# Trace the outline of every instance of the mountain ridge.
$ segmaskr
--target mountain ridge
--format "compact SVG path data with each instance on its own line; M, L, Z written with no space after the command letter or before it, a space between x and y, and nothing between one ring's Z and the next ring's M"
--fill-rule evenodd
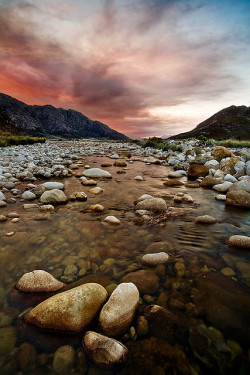
M57 108L49 104L44 106L36 105L29 105L3 93L0 93L0 108L12 122L14 126L20 129L26 133L33 136L53 136L67 138L71 139L76 138L92 138L118 140L125 140L130 139L125 135L118 132L99 121L89 119L89 118L80 112L71 109Z

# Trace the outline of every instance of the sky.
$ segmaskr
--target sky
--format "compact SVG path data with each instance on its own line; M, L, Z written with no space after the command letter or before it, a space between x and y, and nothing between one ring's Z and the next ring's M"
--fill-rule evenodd
M114 129L134 138L157 136L167 136L190 130L198 124L220 110L231 105L250 105L250 0L62 0L0 0L0 91L26 103L40 105L49 104L59 107L75 109L94 120L102 121Z

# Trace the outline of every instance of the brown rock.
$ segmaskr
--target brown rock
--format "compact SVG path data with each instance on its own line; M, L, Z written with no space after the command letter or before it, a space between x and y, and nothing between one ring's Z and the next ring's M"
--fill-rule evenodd
M121 281L125 283L129 282L134 283L142 294L152 294L156 292L159 286L159 279L157 275L153 271L149 270L140 270L133 272L129 273L123 277Z
M209 215L201 215L203 216L199 216L194 219L195 224L196 223L205 224L214 224L216 221L217 220L213 217Z
M160 264L164 264L168 262L169 258L169 256L167 253L163 252L158 252L160 253L146 254L144 255L141 260L142 263L149 266L156 266Z
M158 212L167 210L167 205L165 201L163 199L159 198L147 198L142 201L138 202L136 206L136 210L146 210Z
M23 292L27 292L34 293L34 292L43 293L57 291L62 288L65 284L59 281L53 276L47 272L42 270L34 270L34 271L27 273L24 274L17 283L16 286L17 289Z
M223 179L219 178L216 178L209 175L210 176L207 176L201 181L200 186L203 187L213 187L214 185L223 183Z
M225 174L229 174L233 175L235 172L234 167L237 162L241 160L237 157L230 157L232 158L227 158L222 160L220 163L220 170Z
M144 313L145 318L149 321L150 332L155 336L161 338L167 339L168 342L172 342L174 340L177 329L178 324L178 320L176 316L170 311L158 305L150 305L145 308Z
M182 181L178 180L171 180L173 179L165 181L164 180L163 185L171 187L184 185L184 183Z
M123 160L116 160L113 165L119 167L126 167L127 165L127 163Z
M228 245L229 246L243 248L245 248L250 249L250 237L241 235L235 235L230 237L229 236Z
M204 177L209 173L209 169L204 165L195 164L191 164L187 172L188 176L189 177L193 178Z
M217 146L212 150L211 154L214 159L218 161L220 161L224 158L231 156L231 152L226 148L222 146Z
M250 208L250 193L247 192L242 190L232 190L234 191L229 191L226 195L226 203L229 205L235 206L237 207Z

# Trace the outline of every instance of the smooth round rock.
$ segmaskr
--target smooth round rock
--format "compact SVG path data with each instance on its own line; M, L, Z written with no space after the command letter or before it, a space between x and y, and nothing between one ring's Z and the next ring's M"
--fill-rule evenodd
M61 374L68 374L74 367L75 362L76 358L76 354L74 349L73 347L69 345L65 345L58 348L54 355L52 367L54 372L60 375Z
M51 190L56 189L63 190L64 188L64 184L60 182L48 181L50 182L46 182L41 185L44 186L46 190Z
M229 191L226 196L226 203L229 205L236 206L234 207L250 208L250 193L247 192L242 190L232 190L234 191Z
M6 207L7 205L7 203L2 200L0 200L0 207Z
M22 196L22 199L30 201L31 200L32 200L36 199L36 195L32 192L30 191L26 191L22 194L21 198Z
M62 191L58 189L52 189L54 190L49 190L44 192L41 196L40 199L42 203L54 204L58 204L67 202L68 199L67 198L63 191Z
M96 178L112 178L112 175L107 171L103 170L99 168L90 168L83 172L83 176L87 177Z
M4 222L8 220L8 218L4 215L0 215L0 222Z
M146 254L142 257L141 262L145 265L152 266L156 266L160 264L164 264L168 262L169 258L169 255L165 252L158 252L160 253Z
M29 292L31 293L36 292L40 293L57 291L58 290L62 288L65 284L59 281L53 276L47 272L43 270L34 270L34 271L27 273L24 274L17 283L16 286L17 289L23 292Z
M250 248L250 237L241 235L236 235L229 237L228 244L230 246L242 248Z
M121 363L125 360L128 354L128 350L123 344L118 341L100 334L92 331L88 331L84 336L83 341L83 345L86 353L89 358L93 363L99 367L104 369L111 368L113 365Z
M136 286L132 283L122 283L113 291L107 303L103 307L100 313L99 319L99 323L101 328L106 335L114 337L119 335L123 333L128 329L131 324L137 307L139 303L139 292Z
M104 211L104 207L100 204L94 204L96 205L91 205L89 208L90 211L96 212L100 212Z
M161 198L147 198L137 203L136 208L136 210L145 210L158 212L161 211L166 211L168 207L167 208L167 203Z
M100 308L106 300L108 296L106 289L102 286L96 283L88 283L53 296L44 301L31 310L25 317L25 321L42 328L67 331L79 331L88 325L97 314Z
M194 221L195 223L208 224L214 224L216 221L217 220L213 217L209 215L204 215L196 217Z
M133 272L129 273L122 278L120 282L126 283L130 282L135 284L139 290L141 294L152 294L156 292L159 286L159 278L156 274L156 273L151 270L140 270Z
M4 192L3 194L0 190L0 201L6 201L6 196L5 198Z
M89 190L91 191L88 191L92 194L97 195L103 192L103 189L100 187L96 187Z
M127 165L127 163L123 160L116 160L113 165L119 167L126 167Z
M109 224L114 225L120 225L121 223L121 221L114 216L107 216L103 221Z

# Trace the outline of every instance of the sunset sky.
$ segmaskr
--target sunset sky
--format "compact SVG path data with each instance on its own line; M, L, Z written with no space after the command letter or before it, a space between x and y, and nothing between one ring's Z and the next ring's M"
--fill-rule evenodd
M169 135L189 130L219 110L232 105L250 105L250 0L74 0L0 0L0 92L10 95L29 104L51 104L58 107L71 108L81 112L92 119L101 121L132 138Z

